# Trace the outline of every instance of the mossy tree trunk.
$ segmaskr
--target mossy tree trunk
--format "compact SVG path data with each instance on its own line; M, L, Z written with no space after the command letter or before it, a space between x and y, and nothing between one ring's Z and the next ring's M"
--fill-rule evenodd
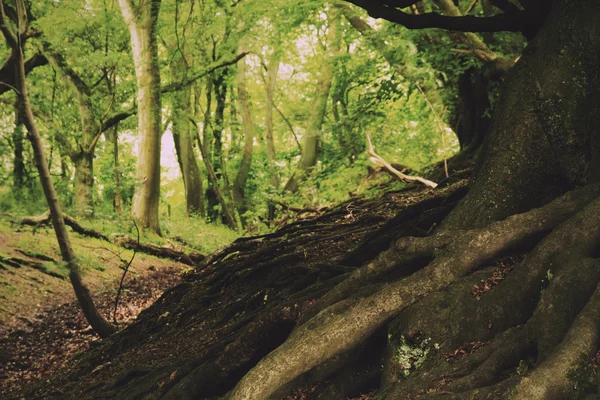
M597 55L595 49L600 42L597 34L598 25L590 15L584 12L593 6L585 1L579 1L578 6L561 14L554 12L537 36L529 45L518 63L508 73L492 118L489 135L484 145L483 153L472 180L470 194L449 217L444 223L445 227L460 228L478 227L540 205L575 187L597 179L600 166L598 158L598 125L595 117L600 110L599 67L595 62ZM565 6L561 0L554 8L562 10Z
M156 25L160 8L160 0L119 0L120 7L131 37L131 43L136 75L137 86L138 126L139 148L136 172L137 184L132 203L132 216L142 227L160 234L159 213L160 189L160 168L161 130L162 125L161 116L160 74L156 36Z

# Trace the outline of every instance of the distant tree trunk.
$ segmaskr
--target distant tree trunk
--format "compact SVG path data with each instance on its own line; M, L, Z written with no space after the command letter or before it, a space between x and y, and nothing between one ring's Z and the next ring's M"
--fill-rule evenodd
M119 0L122 13L131 36L132 50L136 73L137 86L139 151L136 175L137 183L132 204L132 216L143 227L154 231L160 235L159 214L160 180L161 110L160 83L160 73L158 61L158 54L155 30L160 8L160 0L139 0L136 6L132 0Z
M303 138L303 153L295 171L284 187L286 191L295 192L299 189L299 183L304 180L312 168L317 164L318 156L318 147L321 128L325 117L330 90L332 85L333 73L333 61L331 58L337 54L339 45L337 37L337 30L338 18L331 18L328 28L327 39L327 44L328 48L326 54L328 58L323 64L320 70L317 81L316 90L309 114L306 131Z
M216 107L213 122L213 145L212 160L216 173L219 178L221 177L221 172L223 159L222 148L222 135L224 128L224 114L226 107L226 101L228 85L226 81L228 73L227 69L221 71L217 71L213 84L214 91L216 102Z
M189 114L191 111L191 89L189 86L178 91L173 95L172 114L173 121L172 130L176 153L178 161L182 174L184 184L186 203L186 216L200 214L204 214L203 191L202 178L193 146L193 134L192 129L195 128L191 123L189 119ZM182 57L177 57L173 62L172 69L173 75L173 79L176 83L183 78L185 65Z
M237 230L237 225L233 214L218 184L218 179L214 168L207 155L207 152L200 140L200 135L198 132L197 137L197 143L202 155L202 157L208 172L209 181L211 185L207 190L207 192L213 191L211 194L222 207L226 223L232 230Z
M74 92L77 100L81 125L81 138L77 147L67 150L76 170L75 177L76 197L75 195L76 212L78 216L88 218L93 216L94 210L94 171L93 166L95 147L101 131L100 125L95 116L92 103L90 89L74 70L69 66L60 53L54 50L46 41L40 48L49 62L63 77L68 85ZM66 137L63 142L67 142Z
M93 160L94 156L93 152L82 151L71 156L73 162L75 167L75 202L78 216L87 218L92 217L94 212L93 207L93 186L94 182L93 167Z
M267 162L270 183L273 189L277 191L280 185L279 178L275 165L276 155L274 139L273 117L274 101L274 91L280 64L280 59L281 55L278 44L274 51L268 66L266 88L265 121L266 126L265 135ZM275 205L271 202L268 203L268 220L271 221L275 218Z
M17 35L13 32L5 16L4 5L0 2L0 28L12 50L12 55L17 65L17 78L16 86L19 94L20 104L20 112L23 117L23 122L29 133L29 138L32 144L36 167L38 171L42 187L48 204L53 225L63 260L65 261L69 270L69 277L85 317L95 331L102 337L107 337L115 331L114 327L100 314L95 306L89 290L82 280L79 267L67 233L66 226L64 222L63 215L44 154L42 141L38 131L29 100L23 56ZM25 4L20 0L15 3L19 21L25 21Z
M233 189L233 194L236 206L241 217L247 210L246 200L244 195L246 183L249 173L251 165L254 145L254 128L251 113L251 105L246 85L247 75L246 57L238 62L237 80L238 98L242 121L244 136L244 145L242 157L234 182Z
M24 185L25 179L25 166L23 152L23 141L24 137L22 116L19 110L18 103L15 107L15 127L12 135L12 139L14 151L13 178L13 186L15 190L15 193L20 193Z
M117 214L121 216L122 214L122 200L120 192L121 188L120 183L121 176L120 171L119 148L118 137L119 124L116 124L113 129L113 133L109 136L112 143L114 165L115 191L114 198L114 209Z

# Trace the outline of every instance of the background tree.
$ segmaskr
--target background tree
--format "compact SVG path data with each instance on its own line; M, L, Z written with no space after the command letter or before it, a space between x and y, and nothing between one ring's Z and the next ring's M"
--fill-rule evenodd
M143 228L147 228L160 234L160 227L158 211L160 194L160 150L162 127L160 74L156 36L156 25L160 8L160 0L141 0L136 4L130 0L120 0L119 3L131 37L132 52L136 71L137 87L139 151L136 176L138 181L132 204L132 216Z

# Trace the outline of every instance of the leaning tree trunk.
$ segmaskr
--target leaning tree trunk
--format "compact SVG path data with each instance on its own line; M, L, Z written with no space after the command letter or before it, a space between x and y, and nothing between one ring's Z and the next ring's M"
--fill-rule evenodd
M330 90L332 85L334 65L333 57L338 54L339 44L338 29L337 25L339 22L337 18L330 18L334 13L330 11L330 16L327 37L328 48L326 54L327 59L321 67L317 81L314 99L309 114L306 131L303 138L302 154L295 171L285 185L285 190L292 192L296 192L299 188L299 183L303 181L307 176L312 168L317 164L319 139L321 128L325 118Z
M477 227L542 204L576 186L597 178L600 174L597 115L600 111L600 78L597 65L600 37L593 33L597 26L592 16L598 3L582 1L578 7L566 7L563 2L557 2L555 10L537 36L530 44L517 64L508 73L492 118L488 139L472 180L471 192L443 224L447 227Z
M39 174L41 183L48 205L52 222L63 260L69 270L69 277L82 310L87 320L95 331L103 338L112 334L116 330L97 310L89 290L82 280L80 269L70 242L59 201L45 157L41 138L34 118L29 99L22 49L20 41L11 29L5 15L3 3L0 7L0 25L3 33L12 50L11 54L15 60L17 72L16 86L19 94L19 111L23 118L23 123L27 129L32 144L36 167ZM17 1L16 6L17 14L20 21L24 21L25 6L22 1Z
M130 0L119 0L120 7L131 36L131 42L136 74L137 86L139 151L136 172L137 185L135 191L132 204L132 216L143 227L154 231L160 235L159 214L160 188L160 172L161 118L160 75L158 60L158 53L155 30L160 8L160 0L140 0L137 6Z

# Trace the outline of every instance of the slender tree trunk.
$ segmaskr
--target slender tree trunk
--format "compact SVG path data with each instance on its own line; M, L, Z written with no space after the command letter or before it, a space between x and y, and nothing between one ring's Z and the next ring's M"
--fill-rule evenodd
M218 178L212 164L207 156L207 152L202 143L201 144L200 134L198 131L197 136L197 143L202 155L202 157L208 172L209 182L211 183L211 187L208 189L213 191L215 197L221 206L225 215L225 220L227 225L233 230L237 230L237 225L233 214L230 209L226 200L218 184Z
M266 126L265 135L265 140L268 170L270 183L274 191L278 191L280 183L278 174L275 166L276 156L274 137L273 117L274 101L274 94L277 77L280 64L280 59L281 55L278 44L274 51L268 66L266 88L265 121ZM268 203L268 220L271 221L275 218L275 205L271 202Z
M131 0L119 0L120 7L131 36L132 50L136 73L137 86L139 151L136 172L137 184L132 204L132 216L143 227L154 231L160 235L159 214L160 188L160 171L161 119L160 74L158 59L158 54L155 29L160 8L160 0L140 0L136 6Z
M77 216L90 218L89 217L93 216L93 185L94 181L93 170L93 162L94 154L83 151L71 157L75 167L75 202L77 210Z
M13 186L16 194L20 193L24 185L25 179L25 167L23 151L23 141L24 137L22 116L20 112L18 103L15 107L15 127L12 135L12 139L14 150L13 180Z
M318 156L318 147L320 132L325 117L330 90L332 85L334 61L333 58L338 53L339 47L337 30L338 18L332 18L332 13L330 13L329 23L327 37L328 48L326 54L328 58L322 65L317 81L316 91L309 115L306 132L303 138L303 150L301 158L294 173L285 185L285 190L292 192L296 192L299 187L299 183L303 181L309 173L312 168L317 164Z
M189 119L189 114L191 111L191 88L187 87L173 94L173 112L172 116L173 120L172 132L178 161L181 170L184 183L186 202L186 215L204 214L202 178L193 146L193 133L192 128L194 128ZM178 57L173 63L172 69L173 73L173 80L176 82L182 79L185 66L184 61L182 57Z
M38 171L42 187L50 210L50 214L62 257L66 263L69 270L69 277L85 317L95 331L102 337L107 337L115 331L114 327L100 314L95 306L89 290L82 280L79 266L76 260L64 222L63 215L44 154L42 142L30 105L22 50L17 36L10 28L4 12L4 7L2 3L0 22L1 29L12 50L12 54L17 65L17 89L19 93L20 105L20 111L23 117L23 122L28 131L30 140L32 144L36 167ZM21 0L16 5L19 20L22 20L25 13L25 6Z
M114 210L118 215L122 215L122 200L120 192L121 188L120 183L121 177L120 168L119 151L118 134L119 128L119 124L116 124L110 137L112 144L113 149L114 169L115 186L114 205Z
M247 79L247 72L246 57L238 62L237 80L238 98L242 121L244 136L244 145L242 157L234 182L233 189L233 196L240 216L243 216L247 209L246 201L244 196L245 188L251 165L254 146L254 127L251 114L251 105L246 83Z

